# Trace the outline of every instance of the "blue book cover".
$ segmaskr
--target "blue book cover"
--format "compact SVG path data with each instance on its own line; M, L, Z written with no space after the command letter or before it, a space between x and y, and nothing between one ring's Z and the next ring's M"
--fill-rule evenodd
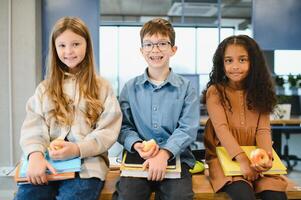
M79 172L81 169L81 160L79 157L67 160L52 160L49 156L47 152L45 156L48 162L56 169L57 173L74 172ZM19 176L22 177L26 177L27 167L28 169L28 160L23 156L22 158L20 172Z

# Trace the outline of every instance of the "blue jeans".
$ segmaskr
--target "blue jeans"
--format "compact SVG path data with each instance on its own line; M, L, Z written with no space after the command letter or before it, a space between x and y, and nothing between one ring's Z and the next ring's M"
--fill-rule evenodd
M193 198L192 183L192 179L191 175L189 171L189 166L182 163L181 168L182 166L181 179L165 179L162 181L149 181L145 178L121 177L119 181L116 185L116 191L113 195L113 200L144 200L149 199L152 192L155 192L155 199L158 200L192 200Z
M77 178L67 180L57 181L52 181L47 184L49 185L41 185L23 184L18 186L18 191L14 199L15 200L84 200L82 199L89 200L98 200L99 196L104 185L104 182L97 178L82 179L79 177L75 177Z

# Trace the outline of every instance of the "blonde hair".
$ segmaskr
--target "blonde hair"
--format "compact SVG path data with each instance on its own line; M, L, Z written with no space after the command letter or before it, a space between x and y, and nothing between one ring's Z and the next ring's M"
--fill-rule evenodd
M68 72L68 68L59 58L55 46L55 41L57 37L67 30L69 30L79 35L85 39L87 44L85 57L79 65L79 71L76 75L79 83L79 96L85 100L85 110L83 111L86 117L87 123L92 127L96 122L100 113L102 112L103 108L99 99L100 91L100 81L98 81L95 70L91 37L87 27L81 19L74 17L63 17L57 21L53 28L50 38L48 60L49 58L47 77L45 82L47 87L46 93L50 98L54 104L54 108L50 114L54 116L59 124L64 125L71 125L74 118L74 109L72 105L73 103L71 99L63 93L63 81L65 77L65 73Z

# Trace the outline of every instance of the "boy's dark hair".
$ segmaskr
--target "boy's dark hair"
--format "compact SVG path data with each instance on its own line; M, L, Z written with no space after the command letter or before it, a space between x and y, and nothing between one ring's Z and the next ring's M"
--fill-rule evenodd
M156 34L160 34L164 36L168 36L170 40L171 44L171 46L174 46L175 44L175 32L173 27L171 23L167 20L160 18L155 18L145 23L140 31L141 44L143 43L143 39L146 35L150 35L151 36Z
M274 84L272 80L271 74L268 67L263 53L258 45L255 40L245 35L240 35L236 36L231 36L223 40L219 45L215 52L213 59L213 67L211 72L209 75L210 78L205 90L203 92L203 103L206 103L206 93L208 89L211 85L215 85L219 93L220 98L223 105L229 105L230 111L232 107L224 91L224 87L227 85L228 79L225 74L224 67L224 56L226 48L230 45L239 45L245 48L248 54L250 65L249 72L244 82L244 87L247 93L247 103L248 109L253 109L263 113L268 113L272 112L276 103L276 95L274 89Z

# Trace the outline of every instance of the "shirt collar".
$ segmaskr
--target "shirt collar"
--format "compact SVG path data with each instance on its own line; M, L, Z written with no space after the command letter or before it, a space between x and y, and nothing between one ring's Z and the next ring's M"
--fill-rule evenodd
M179 79L177 74L175 74L171 68L169 68L170 72L167 78L163 84L162 85L162 86L167 84L168 83L169 83L175 87L179 87L181 83ZM135 83L138 84L145 84L147 82L151 83L150 79L148 75L148 71L146 70L149 68L146 68L143 75L141 76L140 76L139 80Z

